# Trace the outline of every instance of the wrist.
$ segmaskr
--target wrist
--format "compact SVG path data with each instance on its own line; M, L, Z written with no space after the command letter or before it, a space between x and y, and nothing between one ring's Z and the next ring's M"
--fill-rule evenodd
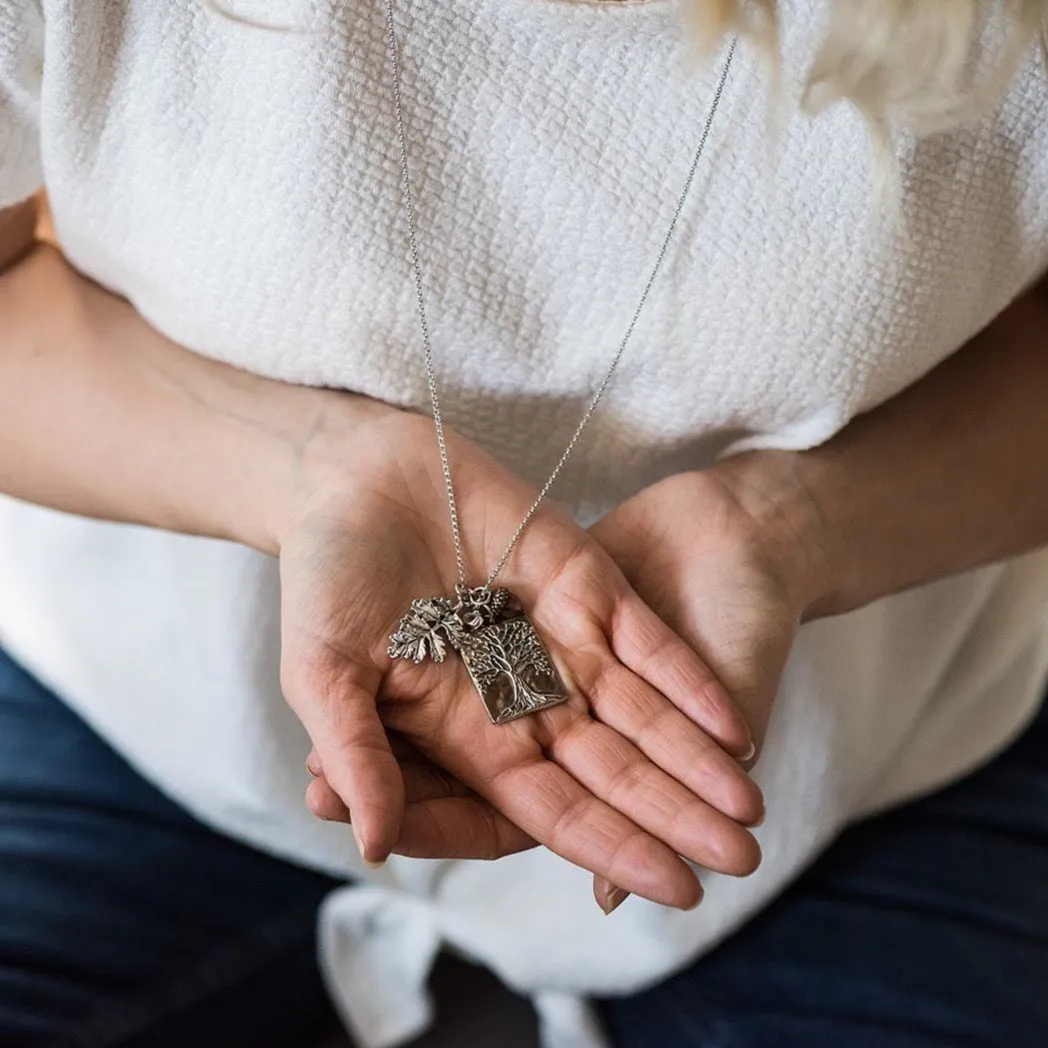
M776 580L801 622L833 613L833 581L837 576L832 547L824 516L810 486L804 452L770 450L749 452L723 460L710 470L727 489L751 527L751 539L765 568Z
M340 469L347 469L347 433L367 420L397 409L360 395L328 389L297 385L245 371L187 350L147 324L129 304L78 278L74 328L83 333L93 358L121 362L121 379L136 391L136 402L150 424L141 428L137 454L150 468L136 468L135 500L140 505L106 515L176 531L230 540L276 556L289 522L300 513L326 463L332 473L333 448L341 443Z
M78 273L54 247L40 245L0 278L0 313L3 317L0 368L0 490L24 500L82 516L234 541L273 555L279 552L282 533L322 473L331 477L354 468L354 455L376 443L370 458L378 460L395 441L360 439L349 452L347 433L380 415L406 413L362 396L289 384L233 368L180 346L152 326L128 303Z
M391 449L400 445L399 426L426 422L422 417L390 404L357 393L289 386L296 405L283 429L282 467L278 472L279 480L270 488L268 510L266 514L266 542L270 552L279 553L286 537L300 521L321 504L334 498L344 498L355 483L363 482L373 487L373 478Z

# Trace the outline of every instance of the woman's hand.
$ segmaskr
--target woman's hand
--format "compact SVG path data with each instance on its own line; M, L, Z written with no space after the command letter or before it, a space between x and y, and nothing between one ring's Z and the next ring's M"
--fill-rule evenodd
M392 752L398 761L404 784L405 810L400 835L393 852L410 857L434 859L462 858L492 860L535 847L537 842L504 816L486 800L423 755L401 735L391 731L388 735ZM352 814L327 781L320 759L313 750L307 760L307 768L314 778L306 792L306 803L312 813L321 819L352 824Z
M745 721L707 667L640 599L598 543L550 505L542 508L522 535L503 580L523 602L568 687L569 702L507 724L493 727L458 658L419 665L387 658L388 637L414 598L450 594L455 582L446 503L430 420L391 410L340 433L320 432L298 512L280 528L283 599L283 683L287 697L309 733L327 781L352 815L364 859L379 861L398 845L404 811L403 777L385 736L389 727L499 811L525 834L572 861L656 901L684 907L696 903L701 890L682 856L706 867L742 875L760 861L756 842L742 827L761 818L761 794L731 754L748 754L752 743ZM448 433L468 564L477 575L492 566L535 494L468 441Z
M812 592L807 581L818 576L822 564L816 518L803 510L807 503L799 487L796 499L764 498L764 467L779 453L767 452L740 457L708 470L674 475L642 491L609 514L591 529L650 607L701 655L747 716L758 749L763 741L783 670L799 624L807 614ZM600 875L593 880L596 901L608 912L623 901L627 894ZM781 494L790 458L784 454L770 471L776 478L776 494Z
M785 662L808 604L805 580L814 574L812 566L818 556L813 530L799 520L769 522L760 490L750 480L760 471L748 469L767 453L761 452L706 470L674 475L640 492L601 520L590 530L647 604L700 655L745 714L758 749L762 743Z

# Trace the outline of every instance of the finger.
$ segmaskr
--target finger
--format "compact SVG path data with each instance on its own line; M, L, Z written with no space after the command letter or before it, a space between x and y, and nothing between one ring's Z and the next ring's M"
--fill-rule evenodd
M282 679L286 698L305 726L328 783L353 814L353 831L363 859L373 864L387 859L400 833L404 804L404 783L377 712L374 696L379 677L366 683L357 668L337 652L326 649L311 658L295 658L283 668Z
M696 905L702 893L694 873L673 849L642 830L626 816L595 797L574 778L551 761L538 756L509 766L484 782L469 783L524 832L570 862L602 876L631 892L658 903L685 909Z
M645 758L630 742L615 731L580 712L564 707L548 712L552 728L545 748L548 755L580 784L657 839L664 842L682 856L714 871L739 876L751 874L760 863L760 850L754 837L731 819L723 815ZM608 879L623 887L630 887L613 875Z
M743 760L749 760L754 754L755 744L750 728L740 709L697 652L680 638L636 593L632 592L617 605L611 628L611 647L616 657L626 666L666 697L728 752Z
M480 798L443 796L407 803L401 835L393 849L395 854L418 858L433 858L494 859L534 847L536 842ZM328 821L352 823L351 814L339 797L322 776L310 783L306 793L306 805L316 817Z
M472 791L448 773L416 753L414 757L401 759L400 768L404 786L406 804L455 797L472 796ZM307 761L307 770L317 778L323 779L323 769L318 757L311 755L311 761Z
M646 683L611 657L610 652L603 669L587 689L591 713L598 720L631 741L649 760L726 816L748 826L756 825L764 815L764 802L760 789L741 764L728 754L687 716Z
M410 804L406 808L402 834L394 850L398 854L419 858L454 858L492 860L535 847L537 843L522 830L496 811L482 798L472 796L437 798Z
M313 815L322 820L352 823L351 813L324 777L320 776L312 781L307 788L305 798L307 807Z
M596 874L593 879L593 893L595 899L605 915L609 915L623 903L629 897L629 893Z

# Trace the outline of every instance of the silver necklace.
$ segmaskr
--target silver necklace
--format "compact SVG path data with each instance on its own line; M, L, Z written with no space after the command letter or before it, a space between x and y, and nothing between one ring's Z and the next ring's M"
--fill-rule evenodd
M509 540L502 555L483 584L471 588L467 583L460 525L437 388L418 247L416 213L409 175L408 152L402 104L400 60L392 0L385 1L394 113L399 145L402 189L429 396L445 486L457 572L454 596L416 599L390 638L388 656L420 663L427 657L442 663L449 647L459 653L493 723L502 723L564 702L568 694L542 641L520 603L506 588L492 588L523 532L558 477L608 387L634 331L662 265L691 188L730 70L737 43L733 38L682 191L641 296L615 354L560 459Z

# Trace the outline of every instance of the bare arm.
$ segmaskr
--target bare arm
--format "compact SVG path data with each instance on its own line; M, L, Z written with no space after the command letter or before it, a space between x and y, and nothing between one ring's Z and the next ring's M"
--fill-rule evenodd
M809 618L842 613L889 594L1048 544L1048 288L1043 284L1015 302L968 345L907 390L857 420L821 448L798 453L754 453L722 466L752 513L778 536L779 558L793 565L786 573L797 578Z
M706 658L712 669L746 711L758 742L762 741L799 621L846 612L883 596L1048 544L1048 288L1043 284L1017 301L960 351L901 394L854 421L824 446L801 452L758 451L726 460L712 468L666 478L624 503L591 529L648 603ZM626 894L612 881L597 877L594 894L606 911L620 904Z
M297 387L247 374L188 352L154 330L128 305L75 272L54 247L34 241L34 203L0 213L0 492L77 514L235 540L275 554L277 519L299 479L304 452L312 436L330 422L327 411L336 407L340 425L390 409L361 397Z

